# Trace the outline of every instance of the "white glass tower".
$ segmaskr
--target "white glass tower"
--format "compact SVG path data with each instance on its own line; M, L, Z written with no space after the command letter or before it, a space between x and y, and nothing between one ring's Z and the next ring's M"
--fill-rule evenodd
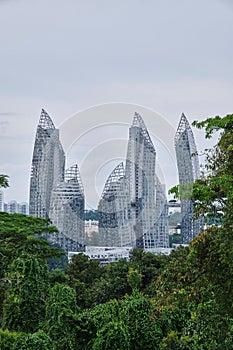
M4 200L3 191L0 190L0 212L4 211L4 206L3 208L4 204Z
M57 183L62 180L64 176L65 158L64 152L61 144L59 140L59 130L55 128L54 124L48 114L42 109L40 118L36 133L31 169L30 186L29 214L36 217L49 217L49 213L51 194L53 186Z
M84 192L77 164L66 170L64 181L59 182L54 188L52 192L50 210L50 218L52 222L58 229L59 233L56 237L57 243L65 250L77 250L77 247L82 247L85 245L84 222Z
M168 247L168 214L166 196L160 183L158 182L155 170L156 160L156 152L142 117L137 113L135 113L132 124L129 130L129 137L125 171L122 163L116 167L107 180L99 205L99 232L102 245L129 246L140 248L147 248Z
M29 214L38 217L49 217L54 225L58 228L59 233L52 236L45 236L51 241L59 245L66 251L70 250L75 251L81 249L85 243L84 230L84 193L77 165L72 166L65 173L65 155L59 139L59 130L55 128L54 124L48 114L42 109L38 127L37 128L33 154L30 184L30 191Z
M156 202L155 219L155 223L154 230L155 228L154 238L153 235L154 241L155 242L148 242L147 247L148 245L148 248L152 247L161 248L165 248L169 247L169 236L168 231L169 233L168 222L168 205L166 196L165 185L160 183L160 179L156 176Z
M198 157L196 153L197 151L195 142L192 130L186 117L184 114L182 114L175 137L175 146L178 170L179 177L179 181L181 192L181 213L182 217L181 228L181 237L182 243L186 244L192 240L199 233L201 225L201 219L195 220L193 216L193 201L191 200L191 196L192 186L195 180L199 177L200 173Z
M131 212L132 224L134 231L134 235L135 239L133 243L134 247L142 248L147 247L149 242L154 234L153 229L155 221L155 191L156 177L155 173L156 157L156 152L147 129L141 116L137 113L135 113L132 125L129 130L129 137L126 164L126 177L130 184L130 190Z
M113 247L118 246L122 247L131 245L132 241L132 234L133 232L130 220L130 207L129 184L125 177L125 172L123 163L120 163L111 173L107 180L98 206L99 218L99 246L109 246Z

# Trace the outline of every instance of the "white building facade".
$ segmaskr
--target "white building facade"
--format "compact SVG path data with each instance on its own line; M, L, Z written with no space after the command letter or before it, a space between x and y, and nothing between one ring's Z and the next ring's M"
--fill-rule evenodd
M194 210L193 202L191 198L192 187L195 180L199 178L200 174L199 162L197 152L194 136L191 128L186 116L182 114L175 137L175 148L176 154L179 179L180 190L181 196L181 215L182 219L181 224L181 243L186 244L190 242L195 236L197 236L202 226L202 219L194 219L193 208Z
M106 182L99 204L99 235L100 239L99 244L103 246L116 246L120 247L127 246L148 249L159 247L167 248L169 246L168 223L168 207L165 192L156 175L156 152L145 124L141 116L137 113L135 113L132 124L129 130L129 137L125 169L123 163L117 166L110 175Z

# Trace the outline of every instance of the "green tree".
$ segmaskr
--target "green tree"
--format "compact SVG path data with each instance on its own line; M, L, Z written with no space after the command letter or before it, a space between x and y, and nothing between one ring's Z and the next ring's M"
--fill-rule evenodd
M199 128L204 128L206 138L210 138L217 132L218 140L216 145L210 149L205 150L206 158L206 164L201 178L196 181L193 186L191 197L194 202L196 216L202 215L207 223L211 222L212 227L209 227L199 234L190 244L184 264L180 271L174 270L174 275L177 280L177 287L176 295L184 294L183 299L188 301L186 314L183 313L185 322L176 330L173 325L171 330L176 332L166 340L173 344L179 344L181 350L187 340L190 349L231 349L230 340L232 338L231 325L233 314L232 306L233 302L233 231L232 227L233 215L233 115L228 115L222 118L218 116L214 118L209 118L201 122L193 122ZM159 291L158 296L166 297L162 303L169 301L175 306L179 302L171 288L172 275L166 283L166 277L162 274L159 280ZM179 195L179 186L172 190ZM179 309L185 311L185 306L180 305ZM169 348L176 348L175 345Z
M177 245L181 244L181 234L177 233L173 233L172 235L169 235L169 245L171 248L173 244L179 244Z
M14 260L10 267L9 271L6 275L5 279L6 287L6 295L3 304L3 312L2 325L4 329L25 332L36 332L39 328L40 322L42 322L44 318L45 308L45 299L47 288L47 265L41 260L31 257L22 257Z
M142 278L141 283L140 290L152 296L155 294L155 289L154 291L153 285L156 280L165 267L168 261L168 257L164 255L155 255L151 253L146 252L140 249L133 249L130 253L130 266L141 274Z
M93 349L97 350L104 349L126 349L130 350L137 349L159 349L162 341L162 331L160 327L160 321L156 314L153 302L141 293L136 291L130 296L126 295L122 300L113 299L104 304L98 305L91 309L83 311L76 319L77 329L77 348L84 349Z
M14 259L25 254L35 256L44 259L51 257L64 255L64 252L51 245L44 237L44 235L53 233L57 231L56 227L50 225L50 219L42 219L20 214L11 214L0 212L0 254L2 257L0 264L2 265L0 270L3 271L7 268Z
M197 213L206 216L221 217L221 227L210 228L194 240L191 246L192 250L190 260L198 265L200 271L206 275L213 287L217 299L225 313L227 312L232 318L233 314L232 306L233 302L233 297L232 293L233 287L233 188L233 115L228 115L222 118L218 116L214 118L209 118L201 122L193 122L196 127L205 129L205 137L210 138L214 133L219 132L219 138L217 144L211 149L206 152L206 160L205 173L200 180L197 180L193 189L193 197L195 201L195 209Z
M1 187L5 188L9 187L8 176L6 175L0 174L0 189Z
M99 266L99 262L92 260L87 256L82 253L73 256L71 261L65 270L65 276L66 274L69 286L73 288L76 292L76 297L77 305L83 308L89 307L93 304L91 288L96 281L98 281L102 274L103 269Z
M128 271L127 278L128 282L131 287L133 292L138 291L140 284L141 284L142 276L138 271L131 268L129 268L129 273Z
M103 273L100 279L95 281L92 287L92 299L96 304L100 303L104 303L112 299L121 299L126 293L130 294L132 290L128 282L127 276L129 269L129 263L122 259L116 262L112 262L103 268Z
M155 307L151 299L147 297L141 293L135 290L133 294L125 296L120 303L120 307L119 318L123 322L125 326L125 330L128 334L130 345L130 349L140 350L143 349L159 349L161 344L162 336L162 331L160 325L161 323L159 317L156 318Z
M43 234L50 234L57 231L56 227L51 226L49 219L41 219L19 214L11 214L0 212L0 316L2 313L2 305L7 284L6 285L5 274L8 272L12 273L12 264L15 259L21 258L25 259L26 257L31 258L35 257L39 259L45 260L51 257L63 257L64 252L51 245L47 240L43 238Z
M228 115L222 118L218 116L214 118L209 118L201 122L196 122L192 123L198 128L205 128L205 138L211 138L216 132L220 135L217 143L213 148L205 150L206 154L206 160L205 171L201 179L196 181L193 190L193 197L195 201L195 206L196 212L204 215L221 216L223 221L223 225L228 226L232 224L233 216L232 207L233 209L233 115Z
M93 343L92 350L102 350L107 349L118 350L122 349L126 350L130 350L130 343L128 329L126 329L125 324L121 321L117 320L113 320L108 323L105 324L97 333L97 337L94 341Z
M80 281L84 283L88 286L91 286L95 280L99 278L101 275L102 271L99 265L99 261L92 260L86 255L82 253L78 254L74 254L71 261L65 270L65 273L69 276L70 280L78 279Z
M37 332L32 334L23 334L18 336L17 339L12 348L12 350L54 350L54 348L51 340L48 336L47 334L46 334L41 330Z
M50 291L49 295L46 301L46 312L45 321L43 327L44 330L49 336L52 340L56 350L72 350L76 349L76 333L75 316L77 312L76 298L75 291L67 285L56 283Z
M8 330L4 330L0 329L0 349L3 350L12 350L15 343L17 339L20 334L16 332L11 332Z

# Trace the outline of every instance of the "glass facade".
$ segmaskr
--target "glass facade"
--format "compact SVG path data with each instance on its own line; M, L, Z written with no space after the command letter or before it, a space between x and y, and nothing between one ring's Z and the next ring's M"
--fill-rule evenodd
M66 170L64 181L59 182L54 188L52 192L51 199L50 210L49 214L53 224L59 229L59 233L56 237L57 243L65 250L72 250L73 245L77 244L80 248L85 245L84 222L84 192L79 172L77 164Z
M130 245L132 240L132 227L130 223L130 207L129 186L128 182L125 177L125 172L123 163L120 163L113 171L110 175L107 180L98 206L99 218L99 246L108 246L115 247L119 246L121 247Z
M56 129L49 115L42 109L40 118L36 133L32 162L30 184L29 215L44 218L49 217L54 225L58 228L59 233L46 238L59 245L66 251L71 250L75 251L79 250L85 244L84 231L84 193L77 164L70 168L65 172L65 155L59 139L59 130Z
M182 114L175 137L175 147L177 160L177 164L179 177L179 181L181 194L181 213L182 217L181 228L181 239L183 244L187 244L199 233L201 226L202 221L199 219L195 220L193 213L193 202L191 199L191 193L193 184L196 179L200 176L200 172L199 163L198 159L196 146L192 130L186 117L184 114Z
M100 238L102 245L106 245L105 243L118 246L130 246L140 248L168 247L168 224L167 204L165 193L158 181L155 170L156 160L156 152L142 117L137 113L135 113L132 124L129 130L129 136L125 170L123 163L116 167L106 182L102 196L99 205L100 216L99 221L99 228Z
M36 133L35 141L32 160L30 183L29 213L29 215L42 218L49 217L49 212L52 189L55 184L63 179L64 175L65 161L65 155L61 144L59 140L59 130L56 129L49 115L42 109L40 118Z

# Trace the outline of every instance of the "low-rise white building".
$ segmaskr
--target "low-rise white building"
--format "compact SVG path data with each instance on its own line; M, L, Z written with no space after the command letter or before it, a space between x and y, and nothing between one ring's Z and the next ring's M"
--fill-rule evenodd
M130 252L132 249L132 247L106 247L90 246L86 246L85 252L82 253L86 255L92 260L96 260L99 261L101 265L105 265L111 262L114 262L120 260L118 259L123 259L127 261L129 261ZM68 252L68 260L70 261L73 255L77 254L81 254L78 252Z

